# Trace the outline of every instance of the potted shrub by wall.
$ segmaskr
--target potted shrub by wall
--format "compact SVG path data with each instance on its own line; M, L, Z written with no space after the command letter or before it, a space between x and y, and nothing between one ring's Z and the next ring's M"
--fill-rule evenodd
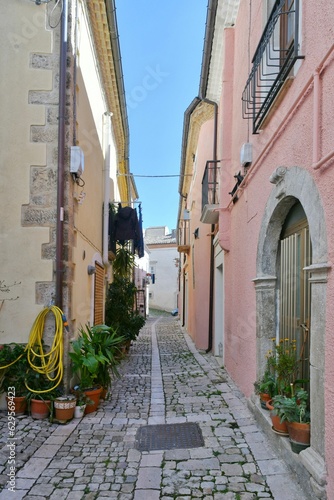
M25 383L26 376L29 365L27 357L26 346L19 344L13 343L0 346L0 393L6 393L7 408L9 412L13 412L16 416L23 415L27 408L27 402L26 398L28 390L27 389Z
M52 411L52 402L61 393L60 389L54 387L54 382L47 377L44 373L36 371L36 370L30 367L28 370L26 378L26 384L28 391L27 398L30 415L35 419L41 419L48 418Z
M275 407L277 415L279 416L282 422L287 422L288 432L292 450L297 453L310 445L310 413L308 405L309 397L308 392L303 389L298 389L295 394L293 393L291 397L277 395L273 399L273 403Z
M104 325L93 326L87 325L80 329L78 338L72 342L72 350L69 354L72 361L72 366L74 373L78 376L80 389L94 403L86 406L85 413L90 413L96 410L98 406L102 389L102 384L109 386L111 382L111 373L118 376L117 365L119 361L116 356L123 339L118 333L111 328Z
M105 318L106 324L116 330L124 339L124 346L125 350L129 350L130 342L136 340L141 328L145 325L145 319L135 308L136 288L133 282L124 276L115 276L114 280L109 286L106 301L106 305Z

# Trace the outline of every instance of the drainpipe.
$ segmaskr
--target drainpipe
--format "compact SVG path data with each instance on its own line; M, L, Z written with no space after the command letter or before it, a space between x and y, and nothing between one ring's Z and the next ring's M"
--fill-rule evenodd
M319 148L320 140L320 129L319 125L320 121L320 89L319 80L320 82L319 70L316 70L314 74L314 94L313 99L314 97L313 121L313 166L317 163L319 159L319 155L320 147Z
M111 112L105 112L103 116L104 134L104 146L105 151L104 172L104 196L103 219L103 263L106 269L109 267L108 250L109 217L110 184L110 136L111 124L110 122L112 114Z
M57 215L56 238L56 304L62 311L63 307L63 277L64 273L63 262L63 248L64 200L64 182L65 148L65 136L66 132L65 127L66 97L66 70L67 60L68 12L68 0L63 0L63 8L61 16L60 58L59 63L59 107L58 146L58 162L57 185Z
M213 322L214 300L214 235L215 225L213 224L211 225L210 246L210 269L209 274L210 278L209 287L209 324L208 328L209 330L208 347L205 352L209 352L212 350L213 340ZM217 164L217 143L218 121L218 107L217 103L206 98L203 99L203 101L214 106L214 127L213 150L213 160L215 163L215 168ZM215 175L214 181L216 184L216 168L214 169ZM213 203L215 203L217 199L213 199ZM213 195L216 196L216 193Z

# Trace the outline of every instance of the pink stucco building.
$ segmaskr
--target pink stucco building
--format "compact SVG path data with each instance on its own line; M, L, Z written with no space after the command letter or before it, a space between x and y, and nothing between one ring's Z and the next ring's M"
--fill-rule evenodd
M250 407L269 434L271 430L254 394L253 382L263 374L268 350L274 337L294 339L302 359L302 377L309 379L311 414L311 446L297 455L284 445L281 438L272 435L284 458L296 471L305 490L315 498L334 498L334 428L332 422L334 411L333 385L334 381L334 338L332 334L334 287L332 271L334 226L334 206L332 201L334 153L333 142L334 127L332 118L334 86L333 10L328 1L308 2L304 0L253 0L247 3L236 0L209 0L199 92L185 112L181 161L180 200L178 222L178 242L181 262L180 277L179 310L182 323L199 348L211 350L220 357L228 372L249 401Z

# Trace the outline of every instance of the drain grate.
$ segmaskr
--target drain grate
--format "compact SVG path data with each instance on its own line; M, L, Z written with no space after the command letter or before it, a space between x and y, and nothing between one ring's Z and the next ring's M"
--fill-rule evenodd
M152 425L144 426L139 428L136 435L136 442L135 447L140 451L165 450L187 448L194 448L204 446L204 442L199 425L195 423L183 423L179 424L174 424Z

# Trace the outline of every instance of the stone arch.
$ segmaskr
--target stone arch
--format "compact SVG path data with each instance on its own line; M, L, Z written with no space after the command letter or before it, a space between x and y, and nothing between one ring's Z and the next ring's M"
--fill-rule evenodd
M319 483L319 467L324 470L325 447L324 442L324 376L326 297L327 274L330 267L328 263L327 236L324 212L318 189L310 173L299 167L280 167L275 170L270 179L274 186L267 202L261 225L258 243L256 267L257 271L257 276L255 280L257 317L256 339L257 353L257 370L258 376L262 376L265 363L265 355L271 344L271 338L276 336L278 325L277 305L278 301L277 284L277 264L279 243L282 227L288 213L297 200L301 203L307 217L312 245L312 263L307 269L311 286L311 348L310 365L311 381L310 385L311 397L311 418L312 426L311 447L303 451L301 455L303 462L315 481Z

